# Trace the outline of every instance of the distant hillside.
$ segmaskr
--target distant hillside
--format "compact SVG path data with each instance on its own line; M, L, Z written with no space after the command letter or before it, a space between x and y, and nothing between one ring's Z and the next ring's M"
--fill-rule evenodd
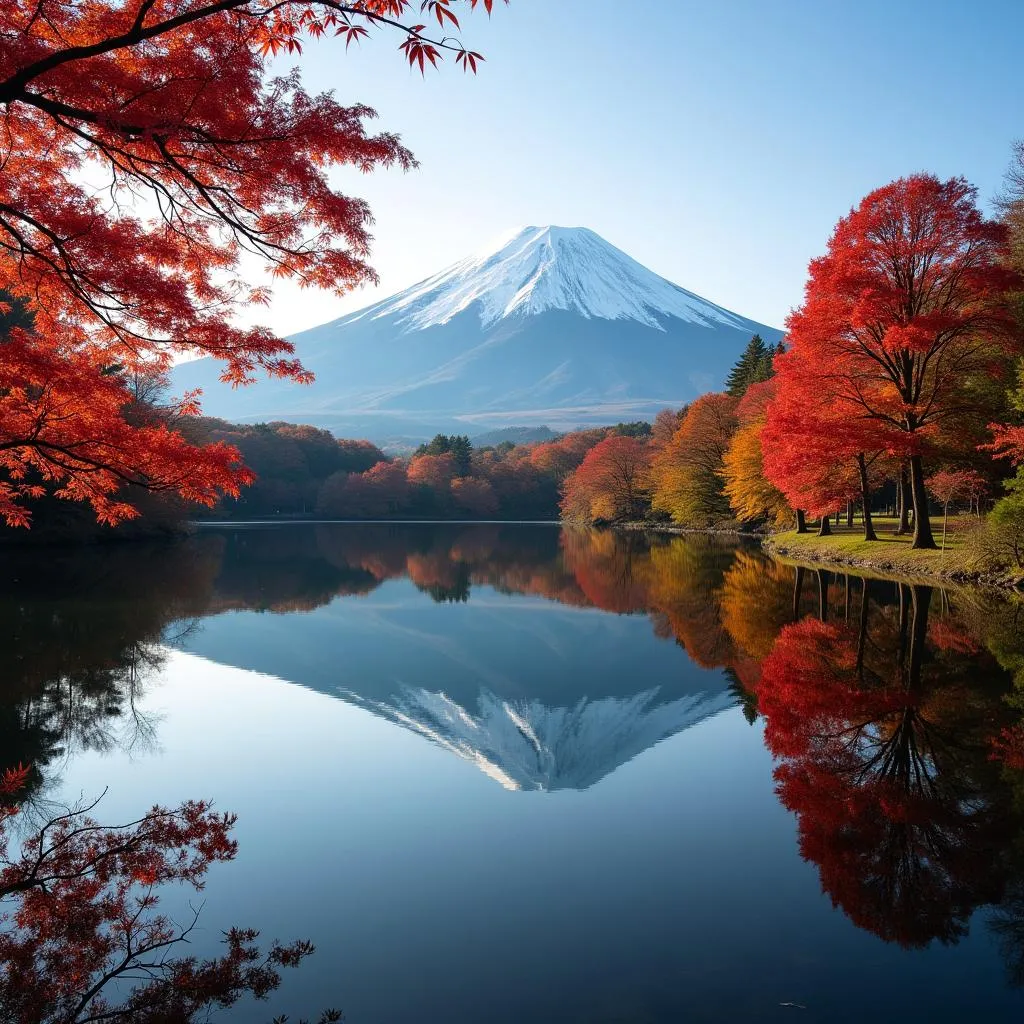
M470 437L475 448L494 447L500 444L508 442L517 445L539 443L553 440L561 435L544 425L537 427L515 426L490 431Z

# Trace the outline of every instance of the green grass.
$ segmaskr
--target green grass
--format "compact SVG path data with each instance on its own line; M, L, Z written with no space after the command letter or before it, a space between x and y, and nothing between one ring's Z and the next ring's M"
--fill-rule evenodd
M923 575L929 576L971 572L962 557L963 531L977 521L972 516L950 516L947 528L945 550L917 550L912 548L912 534L896 536L897 521L891 517L873 516L877 541L864 541L861 523L852 528L832 525L832 536L818 537L816 523L808 534L798 534L792 530L772 535L769 546L795 560L856 562L890 574ZM933 517L932 525L936 543L942 545L942 517Z

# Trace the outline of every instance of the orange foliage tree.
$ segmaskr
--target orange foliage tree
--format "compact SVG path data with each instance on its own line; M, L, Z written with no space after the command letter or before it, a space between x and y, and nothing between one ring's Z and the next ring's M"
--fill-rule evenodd
M451 483L456 474L455 459L450 453L442 455L423 455L414 457L408 465L407 476L410 484L428 487L439 496L447 497Z
M318 513L330 516L366 518L376 518L394 514L405 507L409 494L409 485L404 465L393 462L379 462L364 473L336 473L325 481L320 491L317 506Z
M123 496L124 484L172 492L209 505L251 479L230 446L189 444L170 421L137 426L124 417L130 373L166 370L178 353L199 353L223 360L225 382L247 383L260 371L301 381L310 380L287 342L263 327L237 327L232 316L242 305L267 302L267 290L247 287L235 278L243 252L253 254L276 276L342 292L375 278L368 264L370 210L365 202L330 186L328 168L339 164L365 172L387 165L413 166L413 158L393 134L368 134L369 107L342 105L331 94L309 95L296 73L270 78L268 57L281 50L298 52L304 36L340 35L349 44L377 26L394 29L408 61L421 70L450 51L463 68L475 71L480 58L449 35L433 40L425 27L401 22L416 6L409 0L286 0L271 5L252 0L104 0L87 4L11 0L0 7L0 103L4 127L0 139L0 293L22 313L0 338L0 513L11 525L29 525L27 504L46 487L67 500L88 502L104 522L114 523L137 514ZM493 0L429 0L422 8L444 34L458 25L456 6L493 8ZM194 414L196 396L186 396L173 412Z
M492 486L487 480L474 477L458 477L451 481L451 494L456 507L478 516L493 515L498 509L498 502Z
M724 393L711 393L702 396L689 407L680 425L667 445L654 456L651 474L654 509L668 514L675 522L694 527L708 527L728 519L730 514L729 503L724 495L722 475L725 455L738 423L736 416L737 400Z
M570 432L555 441L541 443L532 447L529 454L529 462L540 471L553 476L560 484L566 476L580 465L588 451L605 437L605 431L601 429Z
M640 439L622 435L613 435L606 438L590 450L576 471L565 480L563 488L562 512L566 518L577 521L618 520L635 518L642 514L650 460L650 450Z

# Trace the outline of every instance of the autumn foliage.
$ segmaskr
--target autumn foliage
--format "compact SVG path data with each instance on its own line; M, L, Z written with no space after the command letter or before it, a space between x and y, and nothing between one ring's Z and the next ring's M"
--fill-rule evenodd
M1022 331L1010 296L1024 285L1021 269L1013 265L1006 224L984 218L977 208L975 190L960 179L945 181L921 173L873 191L837 225L824 256L812 261L804 304L789 317L784 343L768 347L755 335L733 367L726 392L705 394L679 411L660 413L649 443L649 515L692 528L714 528L742 523L782 526L794 519L803 530L806 514L819 519L821 533L828 532L829 517L845 508L850 522L859 505L866 541L878 539L873 518L879 490L896 484L902 524L914 507L914 547L933 547L924 464L941 474L967 474L972 482L966 499L976 508L998 474L983 451L1021 463L1024 449L1017 424L993 425L986 444L986 422L1006 407L1004 379L1022 348ZM576 485L579 469L563 484L575 518L584 518L594 494ZM1006 522L1022 519L1016 505L999 513Z
M724 493L723 471L725 457L738 422L736 416L737 400L728 394L712 393L701 397L688 408L679 426L666 446L655 455L652 466L653 508L667 514L675 521L692 526L712 526L729 518L729 505Z
M103 557L104 573L77 617L69 612L84 603L65 594L62 566L48 568L54 601L25 601L23 592L9 586L4 610L20 624L0 658L11 684L0 707L11 727L4 757L27 750L49 779L73 750L102 735L106 723L127 717L137 667L154 657L167 622L249 608L271 615L324 606L342 594L366 594L387 580L405 578L436 602L466 601L477 586L491 593L531 595L568 606L647 616L650 631L681 650L712 688L730 687L749 721L761 720L775 766L779 797L793 814L801 852L818 871L825 894L861 928L908 947L960 938L980 905L1000 903L1010 879L1022 877L1012 850L1021 828L1019 793L1023 791L1020 692L1011 675L1024 676L1019 604L959 588L945 592L801 569L770 560L756 548L705 535L673 536L585 529L555 530L495 524L316 526L305 529L211 532L160 554L140 579L138 554L119 549Z
M238 386L262 372L305 382L309 378L286 341L262 327L239 327L234 315L244 306L267 302L267 290L246 286L237 279L242 255L254 255L273 276L341 292L375 279L368 260L370 211L366 203L331 184L332 166L366 172L391 165L412 167L414 158L392 133L370 133L371 108L305 92L297 72L270 78L268 57L281 50L297 53L306 39L335 34L350 44L374 29L398 32L405 59L421 70L450 53L463 68L474 71L482 58L456 41L457 7L493 9L493 0L430 0L422 10L439 32L401 20L419 10L408 0L361 0L353 5L297 0L267 6L250 0L141 0L72 4L11 0L0 9L0 103L2 110L0 209L0 298L18 314L0 338L0 513L10 525L28 525L30 504L44 489L67 500L88 502L104 522L115 523L136 514L124 487L174 491L187 500L212 505L221 494L234 494L252 478L228 445L190 445L178 430L177 418L197 411L194 394L170 406L159 424L136 425L124 412L131 403L128 375L165 372L179 354L210 355L224 362L223 380Z
M899 604L872 606L869 581L861 581L853 612L835 623L808 617L783 629L763 664L757 704L766 721L765 740L777 760L776 777L780 799L798 818L801 854L819 867L823 889L859 925L887 940L918 948L934 939L953 943L966 933L971 913L981 904L998 901L1006 879L1005 849L1010 825L1009 792L999 790L989 772L989 752L1004 713L997 695L986 696L974 680L982 657L975 642L964 645L963 622L933 619L931 590L900 586ZM955 634L956 640L940 648L939 641ZM930 657L925 644L930 640L936 653Z
M233 928L225 934L226 953L211 960L173 954L187 940L199 916L182 926L159 912L160 889L177 883L200 891L211 866L234 859L238 846L231 837L234 817L216 813L208 803L190 801L173 810L156 807L138 820L119 827L104 827L89 815L94 806L57 815L20 845L13 832L21 812L17 798L28 777L28 768L9 769L0 782L0 905L6 912L0 939L0 999L6 1020L16 1024L71 1024L98 1020L171 1021L187 1024L216 1008L232 1007L245 996L264 998L281 984L281 969L297 966L314 948L305 941L258 950L256 931ZM323 1021L340 1020L340 1015L328 1010Z
M743 397L737 410L738 426L723 456L722 472L725 493L732 509L741 520L750 521L766 520L776 525L782 525L791 518L789 506L784 495L767 479L764 468L763 434L766 421L766 407L775 390L773 382L754 384Z
M960 421L984 399L981 381L1005 368L1019 346L1017 327L1004 297L1020 280L1008 266L1006 226L985 219L977 209L974 189L961 179L942 180L920 173L873 191L837 226L824 256L812 261L804 304L787 321L789 351L776 360L778 399L767 409L774 454L767 475L795 503L803 502L809 492L827 506L826 482L834 477L835 461L848 466L857 455L880 454L909 462L915 508L927 510L924 463L941 436L949 442L948 424ZM914 547L934 547L927 514L916 516ZM818 486L808 486L816 469Z
M563 491L562 510L566 518L583 521L632 519L641 515L648 484L647 475L650 455L647 445L637 438L618 435L611 435L592 447L578 468L566 482Z

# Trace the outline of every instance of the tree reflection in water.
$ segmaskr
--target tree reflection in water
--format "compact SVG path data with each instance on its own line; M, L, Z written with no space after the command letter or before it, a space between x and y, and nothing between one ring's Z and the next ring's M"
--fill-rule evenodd
M194 613L209 602L221 544L196 548L125 546L99 552L52 551L38 561L11 555L6 560L8 589L0 593L0 613L10 629L10 640L0 647L0 943L0 1018L13 1024L76 1024L88 1021L129 1021L144 1024L186 1024L248 996L262 998L279 985L282 969L297 965L314 950L304 941L260 949L256 931L234 928L226 933L224 954L207 960L178 955L199 914L182 926L158 911L161 888L177 883L201 889L210 865L235 859L234 817L217 813L206 803L188 802L175 809L154 808L138 820L121 827L102 826L92 815L97 805L57 811L43 792L55 769L82 751L145 750L155 745L158 722L138 704L150 677L162 667L168 647L196 627ZM330 1010L321 1021L341 1019Z
M962 938L976 909L986 905L1012 980L1024 984L1024 634L1020 603L971 592L871 581L772 562L756 550L706 537L663 537L494 525L415 527L392 525L221 531L172 548L67 555L51 564L52 580L39 577L37 564L10 572L17 581L0 594L0 611L12 625L12 642L0 648L2 767L31 764L20 798L40 790L49 769L79 750L153 744L156 724L139 713L137 700L177 634L207 616L237 609L277 614L308 611L342 597L360 598L390 579L407 577L433 602L464 603L479 586L617 614L646 614L657 635L680 645L695 664L725 673L749 721L762 720L781 802L796 815L801 855L817 865L824 891L860 928L910 948Z
M871 584L862 582L858 625L807 618L784 628L762 667L758 702L766 719L765 742L780 761L775 772L781 801L798 816L801 853L819 865L823 887L854 921L885 939L919 947L934 939L951 943L966 932L967 920L977 906L999 900L1010 870L1008 859L1015 824L1009 792L998 783L998 767L990 760L992 725L1007 716L999 691L971 682L971 668L954 655L926 647L931 590L924 587L900 587L898 605L871 609Z

